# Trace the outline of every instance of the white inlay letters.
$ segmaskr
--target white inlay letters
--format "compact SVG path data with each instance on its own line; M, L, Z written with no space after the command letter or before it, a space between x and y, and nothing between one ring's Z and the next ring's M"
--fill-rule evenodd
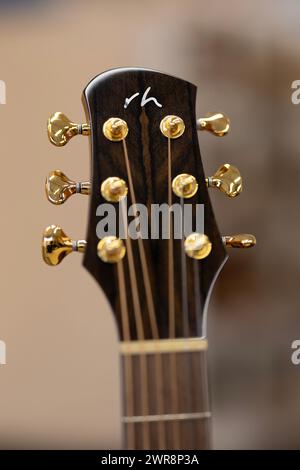
M156 106L161 107L163 106L161 105L155 97L148 97L148 94L151 88L152 87L148 87L142 96L140 105L143 107L148 103L152 101ZM132 100L133 100L138 96L141 94L138 92L136 92L128 98L125 98L124 108L126 109Z

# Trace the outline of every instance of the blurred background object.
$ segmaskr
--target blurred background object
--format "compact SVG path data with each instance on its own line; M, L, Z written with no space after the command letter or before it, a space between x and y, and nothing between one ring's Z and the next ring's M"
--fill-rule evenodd
M210 193L221 232L225 234L248 232L257 235L258 247L246 253L232 250L214 291L209 311L210 368L215 448L300 448L300 368L291 364L291 342L300 338L299 295L300 261L297 175L300 169L299 136L300 107L291 103L291 83L300 77L299 49L300 41L300 4L292 0L210 0L161 1L141 2L135 0L107 2L101 1L0 1L0 79L6 81L7 104L0 106L1 192L2 247L1 262L0 337L7 344L7 365L0 367L0 448L118 448L121 442L117 337L112 315L103 294L81 266L81 257L71 257L57 269L53 270L42 263L40 249L42 229L49 223L58 223L75 238L85 238L88 198L74 198L62 207L53 207L45 199L43 181L50 170L60 168L75 180L89 180L90 162L89 145L86 139L75 139L63 150L49 145L46 134L46 120L53 111L61 110L77 122L84 121L81 92L89 80L106 69L121 66L149 67L182 77L198 86L198 117L209 111L223 111L231 118L232 130L226 138L220 139L201 133L199 138L206 175L211 175L224 161L236 165L243 175L245 190L237 199L231 200L214 191Z

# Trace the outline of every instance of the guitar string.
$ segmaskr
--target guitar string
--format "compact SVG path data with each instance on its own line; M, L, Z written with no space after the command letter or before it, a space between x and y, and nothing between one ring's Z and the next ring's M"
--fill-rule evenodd
M172 198L172 166L171 143L171 139L172 138L168 137L168 200L169 214L168 221L169 225L168 238L168 293L169 315L169 338L175 338L175 307L174 284L174 269L173 246L173 237L172 216L171 212Z
M152 335L154 339L159 339L158 329L155 312L154 303L150 279L148 271L144 247L142 238L138 238L138 244L141 263L145 289L147 306L150 319L150 323L152 331ZM155 364L155 378L158 414L163 413L164 409L164 400L162 387L160 387L162 380L162 359L161 355L158 351L154 358ZM123 144L125 163L127 172L129 188L134 208L134 213L136 216L136 199L131 170L127 147L125 138ZM165 423L162 422L158 424L158 431L160 447L165 449ZM146 369L146 364L143 364L144 369ZM146 361L146 359L141 359L141 361ZM147 370L145 372L147 375Z
M194 307L196 322L196 328L198 337L202 337L202 319L201 310L202 312L201 303L201 295L200 291L201 281L199 273L199 263L197 260L193 260L193 267L194 287L195 309ZM205 410L209 410L208 387L207 375L206 364L206 353L203 352L203 354L201 353L199 357L200 362L199 367L200 367L201 383L202 402L201 403ZM207 428L207 435L209 436L210 432L209 431L211 419L205 420L205 424ZM197 361L194 361L194 374L198 374L198 365ZM202 428L202 423L197 423L197 430L200 435Z
M196 318L196 327L198 336L202 336L201 327L202 322L201 315L201 304L200 287L199 264L199 260L192 260L193 265L194 285L194 291L195 307L194 307ZM206 365L202 363L202 354L200 354L199 359L200 364L198 364L198 361L194 360L194 374L198 374L198 368L200 365L201 385L203 386L204 377L204 373L203 366ZM203 395L204 387L201 388L202 400L200 403L206 411L208 409L208 405L205 398ZM200 435L202 423L196 423L197 434L198 432ZM198 390L201 387L197 387ZM197 403L199 405L199 399ZM194 375L197 377L199 375Z
M155 412L161 414L165 412L164 406L163 379L163 357L161 353L160 348L156 347L156 350L153 359L154 363L152 367L152 357L150 360L149 365L150 373L154 368L155 390L156 397ZM141 127L142 135L142 139L147 150L149 147L149 134L147 129L149 121L147 117L144 108L142 113L139 119ZM166 449L166 435L165 428L166 424L162 421L156 423L157 430L158 446L156 446L159 450ZM157 318L154 311L154 305L153 308L153 317ZM159 337L159 332L156 336ZM153 400L151 403L153 407ZM155 343L158 345L158 341ZM152 432L151 437L154 433ZM149 307L149 300L148 305Z
M184 337L189 337L189 322L188 303L187 280L187 264L186 255L184 247L184 199L180 197L181 213L181 234L182 238L181 243L181 282L182 304L183 330Z
M125 341L130 341L131 339L129 321L127 300L125 282L123 260L121 260L117 265L118 284L119 288L120 296L120 302L121 318L123 337ZM132 355L125 355L124 360L125 383L126 413L127 416L134 416L133 397L133 390L132 359ZM125 435L127 440L127 449L134 449L135 445L135 425L128 422Z
M135 268L131 241L126 232L125 239L129 271L134 313L138 340L144 340L144 332L138 288ZM144 414L148 414L148 380L145 359L142 354L140 357L140 371L141 391L142 401L141 406ZM142 435L143 445L146 449L150 444L149 423L142 423ZM120 203L123 221L126 220L126 208L124 205L124 199ZM132 387L133 385L133 376L127 380L132 380Z
M194 285L195 309L196 321L196 326L197 334L200 338L202 335L202 330L201 332L202 325L201 306L200 285L199 267L199 263L198 260L193 260L193 269Z
M168 220L169 226L168 237L168 294L169 316L169 339L175 338L175 305L174 282L174 257L173 234L172 217L171 213L172 197L172 163L171 142L171 138L168 136L168 160L167 164L168 168L168 198L169 216ZM171 385L171 397L172 413L178 413L178 404L179 400L177 382L177 374L176 353L170 353L169 360L171 379L170 381ZM175 420L172 424L172 429L174 449L180 448L180 435L179 422Z
M161 353L158 348L154 356L155 366L154 365L155 371L156 397L157 397L157 411L158 415L163 414L165 410L164 405L165 399L164 401L163 372L163 362L162 364L163 358ZM162 450L166 449L166 427L165 429L166 424L164 421L160 421L156 424L158 424L158 450Z
M135 319L137 334L138 339L144 339L144 330L141 309L139 296L137 288L137 281L135 268L132 248L131 241L127 234L127 226L126 228L125 241L128 261L130 282L131 284L131 288ZM122 200L120 202L120 206L122 218L124 222L126 219L126 208L124 204L126 200Z
M147 308L149 316L152 333L152 337L155 339L159 339L158 329L155 312L154 303L150 278L148 270L144 246L142 238L138 236L138 246L141 264L146 297ZM142 393L143 408L144 416L149 413L148 381L148 369L147 358L143 353L140 357L141 381L146 382L147 390L143 386L144 393ZM133 205L134 214L135 218L137 216L136 199L131 170L127 147L126 143L126 139L123 139L123 148L129 188ZM158 402L159 413L163 412L163 396L159 386L162 372L162 367L160 354L156 354L155 359L156 391ZM159 423L158 429L159 437L159 441L163 447L164 446L165 440L165 430L164 423ZM147 435L144 441L144 448L146 448L150 438L149 427L146 431Z
M194 287L195 297L195 309L197 334L200 338L202 335L202 307L200 287L201 285L201 279L199 271L199 265L197 260L193 260ZM199 357L200 364L201 378L202 405L205 410L209 409L208 381L207 360L207 354L204 350ZM211 434L211 419L207 418L204 422L204 426L206 426L206 434L208 437L208 448L210 448ZM197 425L197 430L201 436L202 427L202 423L198 422ZM197 369L193 372L197 375ZM195 367L198 368L198 364L196 363Z
M184 198L180 198L181 212L181 281L182 305L183 336L188 339L189 335L189 309L188 300L187 277L187 258L184 246L184 234L185 236L184 228L184 211L185 209ZM182 359L181 366L184 364L184 368L183 372L185 377L184 384L185 389L182 391L184 398L185 408L184 412L195 412L193 405L193 388L189 384L194 373L193 364L193 354L184 351ZM193 428L196 426L194 422L190 424L189 432L190 436L189 437L190 440L194 438Z
M150 321L153 336L156 340L159 337L154 305L153 297L150 279L147 264L143 240L139 235L138 240L138 245L145 288L146 299ZM134 216L137 217L136 199L134 187L132 177L130 164L129 160L127 147L125 138L122 140L126 167L129 187L130 192L133 205Z

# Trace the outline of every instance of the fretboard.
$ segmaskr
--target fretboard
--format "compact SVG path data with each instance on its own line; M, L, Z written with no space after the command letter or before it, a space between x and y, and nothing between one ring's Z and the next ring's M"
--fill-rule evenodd
M210 447L210 414L208 391L206 357L207 341L202 339L188 339L149 341L137 341L125 343L121 343L121 353L124 393L123 417L124 431L124 446L128 449L168 449L172 450L189 449L206 449Z

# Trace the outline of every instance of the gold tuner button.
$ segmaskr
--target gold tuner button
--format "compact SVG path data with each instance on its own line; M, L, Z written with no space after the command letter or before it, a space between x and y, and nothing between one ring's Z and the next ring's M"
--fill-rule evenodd
M103 262L110 263L117 263L125 256L126 250L123 240L120 239L114 236L106 236L98 242L97 248L97 252L99 257Z
M168 138L173 139L179 138L184 132L185 130L185 125L183 120L179 116L173 115L167 115L161 120L160 125L160 130L163 135Z
M56 146L60 147L66 145L71 138L77 135L90 135L90 125L86 124L77 124L70 121L68 117L64 114L60 112L55 112L48 120L47 131L48 129L48 135L50 142Z
M207 117L197 119L197 130L206 130L212 133L217 136L223 136L227 134L230 128L230 122L228 118L222 113L218 113L214 114L210 113L205 116Z
M64 232L61 227L54 225L50 225L44 230L42 242L42 255L45 263L51 266L55 266L59 264L68 254L74 251L84 252L86 247L86 240L79 240L75 241L70 239Z
M61 170L55 170L50 172L47 178L46 177L45 188L47 197L50 202L56 205L62 204L73 194L77 193L86 195L90 194L90 186L91 186L89 182L81 182L77 183L69 179Z
M206 258L210 254L212 247L212 245L209 239L205 234L195 233L191 233L185 240L184 245L185 251L188 256L197 260Z
M175 195L181 198L189 198L193 197L196 193L198 189L198 185L195 177L189 174L179 174L173 179L172 184L172 189Z
M234 166L230 164L226 163L220 167L213 176L206 178L206 183L207 187L213 187L217 188L222 192L231 198L235 197L241 193L242 189L242 178L240 173L238 169Z
M104 199L109 202L118 202L120 201L127 196L128 190L128 188L125 181L122 179L118 177L110 177L103 181L101 185L101 194Z
M122 120L121 118L115 117L110 117L103 125L103 133L106 138L111 141L118 142L126 138L126 137L128 133L128 127L126 121Z
M234 248L250 248L255 246L256 244L256 239L254 235L248 234L236 234L238 235L227 236L223 236L222 239L225 246L228 246Z

